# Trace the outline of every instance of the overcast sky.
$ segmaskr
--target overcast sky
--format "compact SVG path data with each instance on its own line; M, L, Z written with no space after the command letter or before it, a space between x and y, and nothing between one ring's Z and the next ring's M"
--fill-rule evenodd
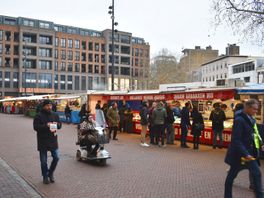
M213 20L213 15L210 10L211 0L164 0L160 1L156 0L115 0L115 10L116 20L120 25L116 28L122 31L132 32L133 36L142 37L151 45L151 56L156 55L162 48L166 48L175 55L180 56L183 48L194 48L197 44L203 48L209 45L219 50L220 54L225 53L225 48L227 44L237 43L240 47L240 51L242 55L253 55L264 56L264 47L260 47L256 45L252 45L250 42L242 41L238 36L234 36L229 28L222 26L217 28L212 24ZM55 23L60 24L97 30L101 31L111 27L111 20L108 12L108 8L111 4L113 0L47 0L43 1L35 0L9 0L1 2L0 11L0 15L18 17L18 16L51 21Z

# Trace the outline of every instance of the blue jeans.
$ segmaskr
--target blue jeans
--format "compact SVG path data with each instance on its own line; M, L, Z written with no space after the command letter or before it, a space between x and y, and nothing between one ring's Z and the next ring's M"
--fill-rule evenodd
M166 124L166 134L167 144L174 144L174 140L175 136L174 132L174 128L173 124Z
M217 146L217 134L219 136L220 142L220 146L224 145L223 144L223 140L222 136L223 130L213 130L213 136L214 134L213 141L213 146Z
M59 160L59 156L58 149L56 149L51 151L50 150L53 159L51 163L50 168L48 168L47 159L47 152L49 151L45 150L40 150L39 152L40 156L40 160L41 166L42 176L45 178L49 176L50 175L52 175L56 168L57 164Z
M186 141L188 132L188 126L186 125L182 125L181 128L181 145L186 145Z
M255 185L255 190L256 198L263 198L264 196L262 188L262 178L260 169L258 164L256 160L248 162L243 166L241 165L235 166L231 166L231 167L226 178L225 185L225 193L224 198L232 198L232 190L233 182L239 172L244 169L248 169L253 179L254 187Z

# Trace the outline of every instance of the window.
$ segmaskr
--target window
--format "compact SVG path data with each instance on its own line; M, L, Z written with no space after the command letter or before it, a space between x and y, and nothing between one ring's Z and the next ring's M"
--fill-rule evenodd
M61 50L61 59L64 60L66 59L66 51L65 50Z
M56 89L57 91L58 87L58 75L55 75L54 78L54 89Z
M82 50L86 50L86 41L82 41Z
M44 48L39 48L39 56L42 57L52 57L52 49Z
M93 73L93 65L89 64L88 67L88 73Z
M80 41L79 40L75 40L75 49L79 49L80 47Z
M113 67L115 68L115 74L118 75L119 75L119 67L115 67L117 66ZM109 66L109 74L112 74L112 66Z
M67 88L68 90L72 90L73 86L72 87L73 84L72 77L73 76L69 75L67 77Z
M34 27L35 26L35 22L31 20L24 19L23 21L23 25L26 26Z
M80 72L80 64L79 63L75 63L75 72Z
M47 88L51 89L52 87L52 74L44 73L40 73L39 76L38 83L38 87L41 88Z
M130 47L128 46L121 46L121 53L124 54L130 55Z
M81 67L81 71L82 73L86 73L86 64L82 64Z
M2 42L3 38L3 30L0 30L0 39Z
M14 58L13 61L13 67L15 68L19 68L19 59L18 58Z
M101 55L101 63L105 63L105 55Z
M80 59L80 53L81 52L77 51L75 53L75 61L79 61Z
M101 66L101 74L105 74L105 66Z
M105 44L101 44L101 52L105 52Z
M120 36L121 42L122 43L130 44L130 36L126 35L122 35Z
M25 87L25 81L26 83L26 87L29 88L36 88L37 81L36 78L37 77L36 73L32 73L28 72L26 73L26 77L25 79L25 74L23 71L22 76L23 81L22 85L24 89Z
M73 60L73 52L72 51L68 51L68 60Z
M72 72L73 70L73 63L69 62L68 65L68 69L67 70L68 72Z
M0 67L4 66L3 65L2 57L0 57Z
M55 65L54 70L57 71L58 71L58 61L55 61Z
M49 29L50 28L50 24L48 23L43 22L39 22L39 26L40 28Z
M55 39L55 46L58 46L59 45L59 41L57 36Z
M244 81L246 82L250 82L250 77L244 77Z
M86 76L82 76L81 79L81 90L86 90Z
M66 71L66 63L65 62L61 62L61 66L60 71Z
M88 56L88 60L89 62L93 62L93 54L89 53Z
M47 45L45 44L51 45L52 43L52 36L40 35L39 38L39 42L40 44L44 44Z
M65 38L61 38L61 47L64 47L65 49L66 45L66 39Z
M3 45L4 44L0 43L0 54L4 53L3 52Z
M95 62L98 63L99 63L99 55L97 54L95 54L94 57Z
M0 87L2 87L2 71L0 71Z
M73 48L73 40L72 39L68 39L68 48Z
M130 68L125 67L121 67L121 75L128 75L129 77L130 73Z
M65 75L60 75L60 88L61 90L65 90Z
M93 43L91 42L89 42L88 47L88 48L91 52L93 49Z
M18 88L19 77L19 73L18 72L14 72L13 75L13 88Z
M95 51L99 51L99 43L95 43Z
M50 61L43 60L39 60L39 69L44 70L51 70L52 68L52 62Z
M58 59L58 51L59 50L55 49L55 59Z
M98 74L99 72L99 65L95 65L94 68L94 73Z
M92 90L93 88L93 77L89 76L88 79L88 90Z
M79 76L75 76L75 90L80 90L80 80Z

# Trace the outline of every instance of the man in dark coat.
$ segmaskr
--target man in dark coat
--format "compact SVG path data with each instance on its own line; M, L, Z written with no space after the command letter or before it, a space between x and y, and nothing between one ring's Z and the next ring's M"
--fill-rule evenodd
M189 102L185 103L185 108L184 106L181 112L181 125L180 123L181 129L181 147L184 148L189 148L189 147L186 143L187 133L188 135L188 129L190 126L190 103Z
M42 109L36 116L33 123L34 130L37 131L37 143L38 149L40 156L41 168L43 179L43 184L47 184L55 182L53 174L56 168L59 159L58 152L58 146L57 133L56 135L57 129L61 129L61 123L59 119L58 115L52 112L52 102L49 100L44 100ZM49 168L48 169L47 158L47 152L50 151L53 158L53 159Z
M232 134L232 138L225 158L225 162L230 165L230 169L226 178L225 185L225 198L232 198L232 188L233 182L239 172L243 169L248 169L252 176L255 189L256 197L259 198L263 198L264 196L262 188L262 179L261 172L259 166L259 149L264 150L264 147L256 126L256 121L253 117L258 110L258 101L252 99L244 103L244 108L243 112L236 117L234 122Z

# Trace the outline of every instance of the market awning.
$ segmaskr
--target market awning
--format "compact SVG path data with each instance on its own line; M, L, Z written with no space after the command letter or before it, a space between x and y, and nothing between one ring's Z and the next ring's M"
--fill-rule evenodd
M80 96L60 96L62 97L53 98L57 100L69 99L73 99L80 98Z

